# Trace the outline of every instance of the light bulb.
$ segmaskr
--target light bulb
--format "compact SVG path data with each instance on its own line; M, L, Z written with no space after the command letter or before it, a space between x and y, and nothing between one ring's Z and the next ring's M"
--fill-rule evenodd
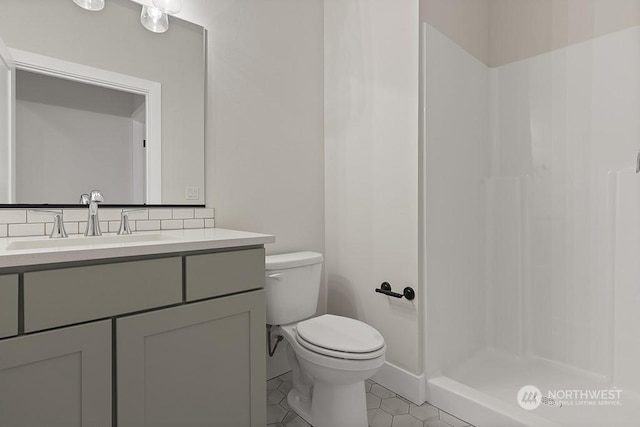
M103 9L105 5L105 1L103 0L73 0L75 4L76 4L84 9L91 11L99 11Z
M148 6L143 6L141 14L141 22L144 27L150 31L157 33L163 33L167 31L169 27L168 16L165 12L154 7Z
M180 12L182 8L181 0L152 0L153 6L160 10L169 14L176 14Z

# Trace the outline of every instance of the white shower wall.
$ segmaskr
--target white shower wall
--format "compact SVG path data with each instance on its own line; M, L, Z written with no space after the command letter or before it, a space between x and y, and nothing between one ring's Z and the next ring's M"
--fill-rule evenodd
M495 68L488 67L437 30L427 24L426 47L426 99L427 295L427 377L452 371L464 361L487 352L524 358L542 358L581 370L629 390L640 390L640 340L634 332L639 321L640 292L636 283L640 273L640 178L632 171L640 143L640 27L633 27Z
M492 96L497 106L494 110L492 179L487 182L493 212L488 231L495 242L507 236L519 236L499 247L493 245L489 281L494 307L519 307L509 314L504 309L490 310L494 318L494 331L503 321L511 325L513 339L497 333L491 345L511 353L540 356L610 378L615 364L613 359L614 327L613 323L615 278L611 275L614 214L610 207L609 172L633 168L640 139L640 78L640 27L634 27L524 60L492 69ZM521 289L504 294L501 288Z
M431 26L426 24L426 142L425 146L426 248L426 264L427 303L426 318L427 356L425 370L429 377L458 364L486 346L487 342L487 313L485 301L486 290L485 231L486 215L484 181L490 171L489 140L490 84L488 67Z
M640 286L638 286L638 277L640 277L640 264L637 259L640 252L640 182L637 175L632 171L627 170L620 172L612 173L610 177L611 189L614 196L610 205L615 214L615 223L614 246L615 258L614 275L615 297L613 303L615 309L614 322L614 378L615 384L622 389L640 391L640 370L637 365L640 358L640 340L637 329L638 325L638 305L640 301Z

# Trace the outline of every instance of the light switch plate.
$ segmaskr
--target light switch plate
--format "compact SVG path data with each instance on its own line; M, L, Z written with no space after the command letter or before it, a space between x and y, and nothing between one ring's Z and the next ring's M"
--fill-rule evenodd
M189 200L199 200L199 187L186 187L186 199Z

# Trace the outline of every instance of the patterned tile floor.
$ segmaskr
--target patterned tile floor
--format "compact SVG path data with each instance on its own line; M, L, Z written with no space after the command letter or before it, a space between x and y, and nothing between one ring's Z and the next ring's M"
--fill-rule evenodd
M467 423L427 403L418 406L374 382L367 379L366 383L368 416L370 427L473 427ZM312 427L290 409L286 400L286 395L292 387L290 371L267 382L267 419L268 427Z

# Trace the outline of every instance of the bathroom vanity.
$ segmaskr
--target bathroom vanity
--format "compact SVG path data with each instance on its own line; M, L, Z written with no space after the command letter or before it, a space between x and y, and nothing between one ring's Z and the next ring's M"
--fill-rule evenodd
M0 426L94 427L187 426L263 427L266 423L265 406L265 357L264 244L274 242L273 236L219 229L162 231L124 236L79 237L63 239L58 243L42 238L0 239Z

